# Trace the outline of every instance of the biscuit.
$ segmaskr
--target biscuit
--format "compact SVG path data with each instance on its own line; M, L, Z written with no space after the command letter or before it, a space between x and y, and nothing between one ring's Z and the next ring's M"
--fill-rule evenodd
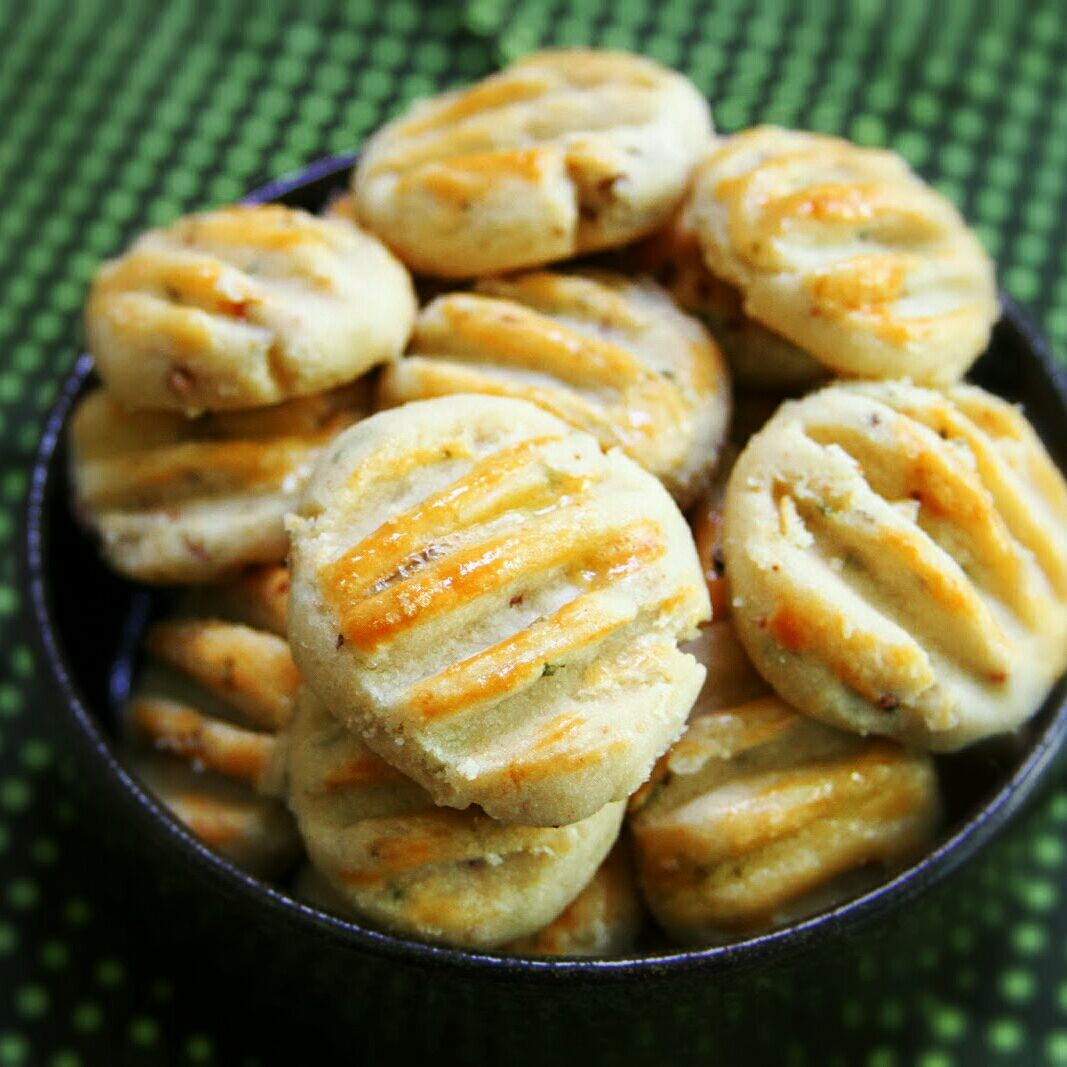
M617 956L632 949L646 921L646 913L637 883L631 850L621 837L586 886L558 916L536 933L499 945L499 950L508 954L534 956L569 957ZM343 894L309 863L298 874L293 888L296 896L318 908L345 918L356 918L358 914Z
M206 415L191 420L172 412L128 412L105 389L94 390L80 401L71 422L72 471L76 511L99 535L103 552L112 568L137 581L156 583L214 582L249 564L281 562L289 547L282 518L293 507L322 447L365 412L365 387L360 384L262 409Z
M509 399L462 395L412 403L371 417L344 434L318 464L297 515L290 520L292 585L288 626L295 658L316 694L377 753L424 787L438 804L462 808L477 802L494 818L537 826L575 822L635 790L680 730L703 679L703 668L675 647L708 615L708 599L689 529L668 494L654 478L617 450L604 455L596 441L529 403Z
M184 217L168 227L143 233L123 255L102 265L93 279L85 314L89 346L99 374L114 397L128 408L176 410L188 414L268 405L338 387L398 355L406 342L416 308L412 285L405 269L377 239L342 220L321 218L279 205L229 207Z
M1018 726L1038 709L1067 660L1067 485L1019 410L973 386L956 386L941 394L899 382L837 384L782 408L750 442L732 472L727 492L724 548L738 633L759 670L789 704L828 723L863 733L883 734L934 751L949 751Z
M650 783L632 799L630 819L641 883L654 917L673 938L685 942L720 941L763 931L833 905L865 889L918 854L932 835L939 813L937 781L932 758L881 738L862 739L803 717L774 695L711 712L698 706L685 735L660 762Z
M624 254L629 269L649 274L669 291L679 306L702 321L720 345L735 384L745 387L793 389L810 386L828 377L828 368L793 343L745 314L739 289L709 271L693 226L691 212L686 204L667 225Z
M597 438L604 448L617 447L661 479L680 502L688 503L709 477L726 432L730 409L729 384L718 348L696 321L680 313L667 295L650 281L636 282L611 273L567 274L535 272L479 282L474 293L454 293L435 299L419 314L408 355L387 369L380 379L379 401L386 406L455 393L478 393L527 399Z
M506 944L503 950L516 955L535 956L600 957L622 955L632 949L645 922L645 910L638 887L630 848L624 837L620 839L585 888L553 921L536 933Z
M152 660L138 678L125 718L125 751L133 767L166 806L202 841L256 874L274 876L294 861L300 849L295 826L283 802L285 761L284 742L279 735L291 718L299 678L284 638L229 619L183 614L155 623L145 635L144 646ZM216 594L218 602L245 603L249 614L259 611L267 575L263 573ZM200 606L194 596L184 608Z
M291 816L282 803L274 797L257 794L242 783L200 771L178 760L137 749L121 752L123 760L153 795L202 843L253 875L268 879L281 875L295 863L301 851L301 845Z
M899 155L886 151L858 147L841 139L765 126L737 134L712 151L695 176L690 211L709 270L738 288L745 314L808 352L837 376L910 379L926 384L943 385L957 381L986 346L999 310L992 262L954 206L915 175Z
M558 50L531 54L473 86L419 103L375 134L367 143L352 176L360 219L416 271L449 277L472 277L545 264L595 250L620 246L662 225L683 195L693 167L711 143L712 128L707 103L688 79L638 55L588 50Z
M403 935L464 947L483 948L530 934L552 921L589 881L618 835L624 805L612 803L579 823L552 829L500 824L473 806L462 811L436 807L427 793L378 756L335 719L307 687L300 695L289 742L290 802L313 865L351 910L371 923Z

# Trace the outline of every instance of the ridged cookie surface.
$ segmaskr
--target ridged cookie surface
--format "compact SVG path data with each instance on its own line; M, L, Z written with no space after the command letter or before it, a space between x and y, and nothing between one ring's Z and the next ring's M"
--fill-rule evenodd
M958 380L986 345L999 312L993 264L954 206L916 176L899 155L858 146L837 138L764 126L735 135L711 152L695 177L690 211L709 268L739 289L745 313L802 348L838 375L874 378L908 378L938 386Z
M827 377L828 368L790 341L745 314L741 295L736 286L713 274L707 266L692 221L691 206L686 202L667 225L623 254L629 267L649 274L665 287L684 310L700 318L720 344L734 380L738 385L756 388L793 388L811 385Z
M662 480L681 503L688 502L710 475L725 434L730 410L729 385L718 348L696 321L681 313L666 294L651 282L635 282L615 273L567 274L535 272L479 282L474 293L454 293L436 298L419 314L408 355L387 369L380 380L380 398L385 406L454 393L478 393L527 399L596 437L605 448L618 447Z
M93 281L86 309L86 330L98 371L112 394L128 408L178 410L188 414L267 405L333 388L398 355L406 342L415 312L414 292L406 270L377 239L341 219L324 219L280 205L230 207L184 217L167 227L142 234L123 255L102 265Z
M266 408L188 418L173 412L129 412L106 389L95 390L80 401L71 422L72 467L76 507L82 519L98 532L109 565L127 576L143 582L213 582L248 564L281 562L288 548L282 517L293 508L322 447L365 412L364 388L356 385Z
M532 405L508 399L463 395L413 403L373 416L344 434L321 460L291 526L293 579L289 620L293 652L307 681L335 715L364 737L369 746L429 791L437 803L461 808L476 802L495 818L543 826L575 822L633 791L680 730L703 678L703 668L676 647L708 615L708 601L690 532L671 498L655 479L618 451L604 454L595 440Z
M726 502L725 557L738 630L758 669L785 699L808 714L848 729L888 735L932 750L953 750L978 739L1015 728L1038 709L1067 660L1067 486L1031 427L1015 407L972 386L957 386L944 393L888 382L832 386L797 402L787 403L751 441L732 471Z
M883 739L863 739L807 719L773 695L728 708L696 710L685 735L660 762L651 782L632 800L630 820L645 896L657 920L673 937L686 942L714 941L757 932L836 904L915 856L931 837L939 812L937 782L932 758Z
M376 924L405 935L467 947L484 948L530 934L552 921L586 885L616 839L624 805L611 804L579 823L552 829L500 824L474 807L462 811L436 807L426 792L378 756L332 716L308 688L303 689L290 736L289 759L290 801L313 864L334 890L358 914Z
M711 123L707 104L688 79L645 58L629 54L583 50L535 52L473 86L421 102L377 133L364 148L352 180L361 219L417 271L451 277L478 276L558 261L578 253L617 246L653 230L667 218L683 194L693 166L711 142Z

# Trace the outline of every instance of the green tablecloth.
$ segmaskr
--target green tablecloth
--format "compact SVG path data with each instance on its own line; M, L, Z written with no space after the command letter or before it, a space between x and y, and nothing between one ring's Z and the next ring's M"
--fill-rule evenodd
M231 200L264 178L297 168L318 155L352 147L385 117L418 95L474 78L539 43L586 43L641 50L688 73L709 96L721 130L765 120L846 134L864 144L892 145L962 206L999 262L1002 284L1036 314L1062 358L1067 351L1067 26L1058 4L897 1L892 3L593 0L541 4L498 0L420 6L410 0L366 0L337 7L314 3L115 4L0 1L0 562L0 1067L8 1064L245 1063L301 1060L233 1032L195 995L195 980L144 954L98 891L101 876L71 864L71 841L89 833L59 772L63 755L51 737L34 658L20 625L15 550L26 472L44 412L78 347L79 309L91 271L137 231L192 208ZM1067 846L1067 786L1058 785L1000 841L939 892L940 934L897 947L892 966L872 955L856 958L854 991L839 1001L777 1019L764 1048L775 1062L889 1064L1067 1063Z

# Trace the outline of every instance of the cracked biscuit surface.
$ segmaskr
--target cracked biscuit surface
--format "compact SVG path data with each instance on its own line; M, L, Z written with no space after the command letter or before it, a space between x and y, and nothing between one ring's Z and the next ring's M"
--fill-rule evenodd
M389 367L381 378L379 396L385 406L456 393L478 393L527 399L597 438L604 448L617 447L661 479L680 503L688 503L709 477L725 435L730 411L729 385L719 349L696 321L683 314L658 286L606 272L566 274L543 271L480 281L473 292L439 295L419 314L408 355Z
M1032 428L1016 407L973 386L955 386L943 394L898 382L838 384L783 407L750 442L731 473L726 499L725 558L739 634L759 670L792 706L834 725L864 733L884 734L935 751L954 750L981 738L1016 728L1039 708L1067 659L1067 486Z
M397 933L464 947L485 948L532 934L554 920L585 887L617 837L625 805L613 803L578 823L560 827L531 827L499 823L475 807L459 810L435 807L428 793L374 753L332 715L307 686L301 691L289 743L289 798L312 862L336 896L359 915Z
M405 345L417 306L408 272L376 238L340 218L323 219L282 205L228 207L183 217L167 227L142 234L124 254L102 265L93 279L85 314L89 347L102 379L118 401L132 409L167 409L192 414L274 404L347 384L375 365L395 359Z
M425 787L437 803L462 808L477 802L493 817L538 826L575 822L633 791L679 732L703 679L703 668L676 647L709 613L708 596L690 533L674 502L654 478L617 451L604 454L595 440L527 402L462 395L414 403L373 416L341 437L320 462L291 526L293 585L289 616L291 645L306 679L333 712L382 756Z
M319 453L339 432L366 413L365 389L360 383L263 409L202 415L191 420L176 412L127 411L106 389L97 389L80 400L71 420L71 443L75 506L82 520L99 534L103 553L112 567L134 580L156 583L214 582L248 565L282 562L288 549L283 518L294 507Z
M578 254L621 245L664 223L683 194L693 166L711 142L712 126L706 101L686 78L640 56L591 50L560 50L534 53L474 85L419 103L369 139L354 173L353 186L361 219L416 271L450 277L471 277L549 263Z
M739 289L744 313L809 353L837 376L908 379L941 386L959 380L985 347L999 312L992 261L953 205L914 174L901 157L887 151L862 148L838 138L765 126L738 133L715 148L697 170L689 210L709 269Z

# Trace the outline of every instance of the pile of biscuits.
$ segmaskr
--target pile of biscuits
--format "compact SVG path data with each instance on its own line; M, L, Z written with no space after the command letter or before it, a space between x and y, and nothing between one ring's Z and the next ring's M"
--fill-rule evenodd
M474 86L420 103L376 133L362 150L348 192L317 216L279 205L220 208L148 233L96 273L85 316L102 386L82 400L71 427L76 506L112 566L133 581L180 586L171 615L151 626L128 715L126 750L148 784L196 836L260 875L285 880L317 905L408 937L510 953L615 954L631 951L651 915L667 937L692 944L728 940L809 914L866 888L919 855L939 828L938 753L1013 731L1037 710L1067 663L1067 485L1020 411L960 379L987 344L998 310L993 265L956 210L892 153L769 126L717 138L705 100L685 78L637 55L556 50L531 55Z

